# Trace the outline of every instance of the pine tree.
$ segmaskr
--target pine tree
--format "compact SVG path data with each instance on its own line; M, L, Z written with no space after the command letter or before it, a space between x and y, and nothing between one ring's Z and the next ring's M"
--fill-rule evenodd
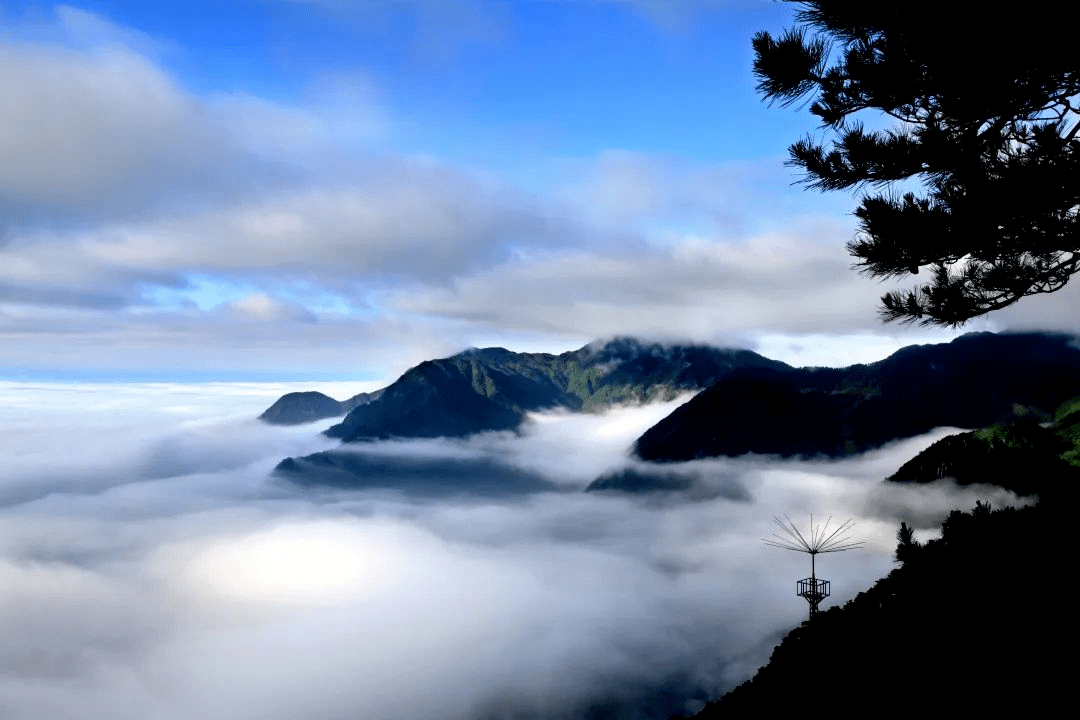
M810 112L821 120L826 142L808 136L790 146L791 164L803 170L806 185L821 190L868 189L855 212L860 232L846 245L861 271L874 278L899 278L924 271L929 280L907 292L890 292L882 297L882 319L951 326L1014 303L1026 296L1057 291L1080 269L1080 53L1080 4L1034 3L1004 15L985 3L953 2L945 10L940 2L873 3L823 0L799 3L795 25L776 37L762 31L753 36L754 70L762 97L785 106L807 98ZM867 129L867 113L893 120L891 129Z
M911 558L922 546L915 537L913 528L902 522L897 535L898 544L895 553L894 557L896 561L902 564L908 562Z

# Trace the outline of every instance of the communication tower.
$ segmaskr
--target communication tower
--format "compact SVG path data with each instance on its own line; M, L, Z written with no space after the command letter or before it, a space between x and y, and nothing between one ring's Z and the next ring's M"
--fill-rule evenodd
M862 547L863 542L850 540L849 532L854 526L853 520L849 519L830 531L831 515L824 525L815 525L811 514L808 533L803 534L785 513L784 518L774 517L774 521L784 534L774 533L771 538L762 539L767 545L809 554L811 558L811 577L797 581L797 594L809 602L809 620L813 620L823 599L830 595L830 582L816 577L816 566L815 559L817 554L845 551Z

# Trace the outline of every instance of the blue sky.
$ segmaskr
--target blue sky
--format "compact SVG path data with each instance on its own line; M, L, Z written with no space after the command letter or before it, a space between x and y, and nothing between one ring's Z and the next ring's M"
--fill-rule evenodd
M854 274L842 246L854 233L852 196L804 192L784 163L787 145L815 127L808 112L763 105L752 88L750 37L758 29L778 30L791 21L787 5L763 0L248 0L233 2L97 2L69 5L3 2L0 17L0 377L223 379L382 379L426 358L484 345L556 352L616 334L745 346L797 364L832 364L875 359L904 344L948 339L952 333L879 325L875 300L887 288ZM1036 299L964 329L1071 328L1074 292Z

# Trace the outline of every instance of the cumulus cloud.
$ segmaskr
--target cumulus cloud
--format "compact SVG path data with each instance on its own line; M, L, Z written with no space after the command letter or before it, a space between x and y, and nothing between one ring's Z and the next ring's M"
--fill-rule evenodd
M5 233L0 266L0 330L6 334L0 364L18 370L34 365L118 372L128 368L178 368L188 371L312 367L314 372L336 371L375 357L375 369L397 368L468 346L525 340L541 349L572 347L598 337L626 334L776 348L790 347L790 337L843 333L849 345L882 344L874 310L883 287L852 274L842 247L852 232L849 222L820 218L822 198L783 189L791 179L778 162L715 165L618 149L544 166L545 188L529 192L510 180L434 160L378 150L395 129L378 82L358 67L329 72L312 80L304 104L288 106L240 91L203 97L187 89L156 60L176 49L89 12L62 7L42 26L18 25L0 46L0 112L11 128L0 140L0 221ZM1058 295L1032 300L1002 315L1026 327L1075 324ZM851 361L837 351L829 362Z
M1080 335L1080 316L1074 311L1080 302L1080 283L1074 278L1071 283L1061 290L1053 293L1028 297L1014 305L994 313L973 323L973 327L994 331L1017 330L1057 331Z
M200 103L179 89L166 74L142 57L118 45L92 51L6 41L0 47L0 121L6 129L0 141L0 207L10 222L26 225L73 218L106 218L118 213L139 212L180 196L204 198L238 183L241 177L258 172L252 158L246 158Z
M14 22L0 49L0 119L6 130L0 141L0 218L9 232L45 227L111 222L227 205L311 180L313 169L323 178L350 172L353 154L386 137L387 122L380 94L373 81L358 69L325 73L312 81L304 106L273 102L238 90L202 96L186 88L159 63L159 55L180 53L180 49L91 12L59 5L47 23Z
M345 185L281 192L216 209L143 222L118 223L75 233L26 233L5 248L7 260L0 279L12 284L99 288L111 286L131 297L141 286L182 285L190 273L243 278L252 282L303 279L325 287L367 286L391 279L441 282L461 272L510 257L521 245L555 247L573 242L584 232L571 221L554 216L527 195L508 186L483 184L453 169L426 162L391 159L371 162L366 179Z
M580 251L526 256L487 271L466 275L454 281L453 287L402 296L399 308L510 327L542 327L555 331L601 335L639 333L663 336L714 337L721 333L765 328L777 332L841 332L878 326L875 309L880 287L852 274L844 257L795 231L785 236L760 236L738 243L686 237L644 252L629 253ZM807 229L806 236L830 231L829 223Z
M772 643L806 613L791 585L806 572L805 558L763 546L774 514L854 516L866 550L829 557L818 569L832 580L838 603L890 568L897 519L879 504L873 513L861 509L882 477L935 437L917 438L847 461L783 461L752 457L703 461L685 469L698 475L736 478L747 492L739 499L716 496L657 503L644 498L579 492L594 475L630 465L625 452L632 438L670 407L635 407L601 416L539 415L521 433L372 445L368 451L435 461L477 458L542 475L550 484L498 497L470 494L437 498L423 490L297 487L269 475L279 458L330 448L315 426L282 429L250 420L285 388L252 384L91 386L0 383L6 473L0 483L0 604L5 643L0 653L0 705L11 718L180 720L189 717L274 720L281 718L460 719L521 714L541 718L582 717L590 707L629 719L685 710L739 681L765 660ZM943 513L950 499L935 495Z
M0 47L0 117L7 111L10 130L0 141L0 219L6 232L0 274L0 326L8 336L0 362L19 369L41 357L54 366L98 362L120 371L109 345L127 347L120 365L187 368L238 356L238 338L250 339L257 367L293 368L306 347L328 358L333 338L347 338L345 352L367 339L368 355L391 358L396 346L378 340L418 334L426 351L410 361L525 335L562 348L607 334L646 334L732 343L732 334L750 328L830 332L872 325L873 295L847 272L842 252L820 249L820 236L846 237L847 230L826 222L784 248L789 239L759 231L773 218L803 215L802 205L762 208L759 198L787 182L774 167L703 165L620 150L557 164L550 192L528 192L508 180L428 159L378 152L379 143L394 132L378 83L360 68L333 71L312 79L304 105L287 106L240 91L204 97L190 91L158 64L157 55L178 51L91 13L62 7L48 23L30 30L24 22ZM205 348L196 360L188 350Z
M276 196L215 212L115 230L89 241L90 251L119 263L153 267L189 267L221 272L317 273L327 282L339 277L367 278L390 275L440 279L510 253L516 244L555 242L561 223L547 220L543 211L531 206L527 197L499 187L484 187L461 174L439 166L403 161L372 167L369 180L345 187L317 188Z

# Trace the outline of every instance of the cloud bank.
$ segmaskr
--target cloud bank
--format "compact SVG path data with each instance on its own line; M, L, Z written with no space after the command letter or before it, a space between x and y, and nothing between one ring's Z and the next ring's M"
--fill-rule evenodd
M441 496L421 488L296 487L269 474L279 458L330 448L315 426L272 428L251 419L285 388L254 385L20 385L0 384L6 468L0 487L0 620L6 640L0 655L0 707L5 718L176 720L183 718L335 720L339 718L472 720L483 717L581 718L590 707L601 716L631 718L694 708L752 673L781 633L800 621L806 611L792 584L806 573L804 557L763 546L775 514L854 517L866 550L829 557L821 566L840 603L889 570L898 518L910 510L878 481L937 436L915 438L847 462L778 461L767 458L720 459L670 468L741 492L633 496L580 492L596 476L634 466L625 453L633 437L669 410L667 406L628 408L602 416L537 415L521 435L496 433L465 440L416 441L371 445L365 452L447 466L470 459L543 477L547 484L496 497L468 490ZM922 502L916 525L927 533L949 508L970 506L974 498L943 489Z

